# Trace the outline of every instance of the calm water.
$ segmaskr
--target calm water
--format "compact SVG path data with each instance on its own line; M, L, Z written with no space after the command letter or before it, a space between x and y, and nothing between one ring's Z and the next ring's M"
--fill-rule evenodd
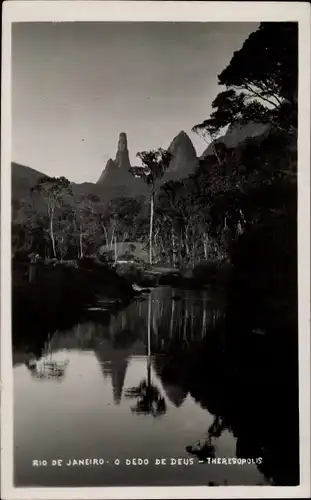
M265 472L265 464L225 465L208 463L207 458L265 457L264 442L254 421L255 407L248 412L249 398L256 390L248 386L248 376L236 374L234 364L226 359L225 338L223 334L223 311L208 297L207 292L175 291L168 288L159 288L112 316L109 321L93 321L77 324L68 331L52 332L42 343L41 357L33 358L29 347L14 349L15 485L62 486L140 485L200 485L213 484L246 485L269 484L269 474ZM72 459L88 459L103 459L103 465L51 467L51 460L63 459L63 464ZM125 464L125 459L143 458L149 464L138 466ZM40 467L31 465L34 460L47 461L49 465ZM164 458L168 461L166 466L154 466L155 460Z

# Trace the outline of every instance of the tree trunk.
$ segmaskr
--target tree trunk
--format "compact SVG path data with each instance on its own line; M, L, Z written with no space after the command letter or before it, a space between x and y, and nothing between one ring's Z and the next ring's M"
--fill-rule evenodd
M65 256L64 247L64 237L62 237L60 241L60 250L61 262L63 262L63 257Z
M153 305L152 318L152 331L155 344L157 346L159 334L158 333L158 320L160 316L161 318L161 314L159 314L159 303L157 302Z
M192 303L191 310L191 327L190 334L191 338L194 337L195 337L195 333L194 322L195 318L194 317L194 306Z
M84 258L83 257L83 235L81 227L80 228L79 243L80 255L80 259Z
M114 239L114 245L115 261L115 265L117 262L117 241L115 236Z
M153 239L153 243L154 253L155 261L158 262L158 247L157 236L157 232L155 232Z
M210 136L212 149L214 154L215 154L218 164L221 165L221 159L217 151L217 147L215 146L216 136L213 135L215 134L209 134Z
M147 387L150 388L151 386L151 359L152 358L148 357L147 364Z
M204 257L206 261L208 258L208 237L207 233L204 232L203 235L203 239L204 253Z
M187 225L185 229L184 241L186 254L186 258L190 257L189 256L189 241L188 232L189 226Z
M242 234L243 232L243 230L242 225L240 219L237 223L237 234L238 236Z
M148 320L147 318L148 324L148 331L147 329L148 337L148 351L147 356L148 354L148 360L150 360L151 352L151 294L149 294L148 301Z
M187 302L186 300L185 304L184 321L183 336L183 340L186 341L187 341L187 330L189 314Z
M202 330L201 337L204 338L206 333L207 321L206 315L207 316L206 312L206 308L204 306L203 313L202 326Z
M204 297L203 300L203 311L202 326L202 330L201 337L204 338L206 334L207 326L207 310L206 297Z
M177 261L176 248L176 242L175 233L173 225L172 224L171 233L172 243L172 247L173 267L176 268Z
M110 245L110 251L114 250L113 249L113 244L115 240L114 233L115 235L115 227L113 227L111 238Z
M170 338L173 338L174 334L174 328L175 310L175 301L173 300L171 300L171 313L170 330Z
M104 230L106 243L106 244L108 251L109 249L109 243L107 230L105 226L103 224L102 226Z
M53 225L53 219L54 211L51 211L50 216L50 235L52 244L53 254L54 258L57 258L55 242L54 232Z
M153 228L154 208L154 188L152 188L152 191L150 201L150 223L149 242L149 261L151 265L152 263L152 246L153 232Z

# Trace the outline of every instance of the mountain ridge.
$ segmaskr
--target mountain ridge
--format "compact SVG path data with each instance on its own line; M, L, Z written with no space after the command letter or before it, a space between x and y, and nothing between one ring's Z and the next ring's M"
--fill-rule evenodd
M242 123L236 122L229 126L225 134L211 142L203 152L200 158L202 160L209 156L214 155L214 145L221 143L229 149L233 149L248 139L264 137L271 130L271 126L268 124L263 124L250 121L246 123Z
M213 144L222 143L228 148L233 149L248 139L257 137L260 141L270 130L271 126L252 122L245 124L236 123L229 127L225 135L219 138L209 145L198 159L196 151L190 138L186 132L182 130L176 135L169 145L168 150L173 155L168 170L158 184L160 186L164 183L171 180L175 181L186 177L194 172L200 161L214 155ZM147 194L147 185L141 180L136 178L129 172L130 164L126 132L122 132L119 137L115 160L109 159L97 182L87 182L79 183L71 182L74 197L80 197L91 194L103 199L110 199L121 196L134 197ZM52 177L27 165L12 161L12 198L17 199L28 197L31 189L41 177Z

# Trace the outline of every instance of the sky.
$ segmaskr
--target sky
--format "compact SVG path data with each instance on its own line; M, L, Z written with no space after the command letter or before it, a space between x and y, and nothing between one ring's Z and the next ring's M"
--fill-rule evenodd
M210 115L212 101L222 89L217 82L217 76L228 64L235 50L239 50L250 33L256 30L258 25L254 23L134 23L125 22L96 23L14 23L12 30L12 160L53 176L64 176L75 182L96 182L110 157L115 158L119 133L127 132L131 164L138 164L136 152L160 147L167 148L175 136L182 130L188 133L199 156L206 147L206 142L190 131L192 127Z

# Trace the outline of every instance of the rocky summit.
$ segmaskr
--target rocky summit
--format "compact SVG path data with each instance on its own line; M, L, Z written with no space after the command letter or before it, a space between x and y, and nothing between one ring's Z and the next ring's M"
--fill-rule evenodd
M129 154L127 142L127 137L126 133L122 132L121 134L120 132L119 138L116 156L115 162L118 167L123 171L128 171L128 170L131 166L129 158Z
M96 184L85 182L81 184L71 183L74 196L78 199L89 194L93 194L106 199L123 196L134 196L146 195L148 188L142 180L134 177L129 171L130 164L127 135L123 131L119 136L115 159L110 158ZM193 144L186 132L182 131L177 134L168 147L172 157L168 170L164 175L158 186L170 180L178 180L186 177L195 171L199 161ZM261 140L269 133L269 126L251 122L246 124L235 123L228 129L226 134L215 141L222 143L228 148L234 148L250 138ZM12 162L12 196L14 200L26 199L30 197L30 190L44 174L26 166ZM210 144L199 159L206 159L213 154L213 144Z
M181 131L173 140L170 145L168 149L172 156L172 159L168 170L168 174L170 178L179 179L186 177L190 174L194 172L198 164L198 160L197 156L196 151L191 140L185 131Z
M129 170L131 166L129 158L129 153L127 145L127 138L126 133L122 132L119 136L118 146L115 159L114 161L111 157L108 161L105 168L102 173L97 183L97 184L101 184L106 186L104 187L110 187L125 184L132 181L132 176Z
M146 190L145 184L139 179L133 177L129 170L131 166L130 162L127 137L126 133L122 132L119 136L117 151L115 159L110 158L97 183L114 195L134 195L145 194ZM194 172L198 164L198 160L195 149L189 136L183 130L173 140L167 149L171 153L172 157L168 170L164 175L160 184L169 180L178 180L185 177Z
M127 142L127 134L123 132L119 134L119 138L116 155L115 159L110 158L107 163L98 181L97 182L110 197L127 196L132 196L144 190L143 181L134 179L133 175L129 171L130 167L131 167Z
M233 149L239 145L243 143L248 139L257 139L262 140L269 132L271 128L268 124L257 123L253 122L241 123L235 122L228 128L226 133L211 143L205 150L201 156L201 159L204 159L214 154L214 145L220 143L224 145L227 149Z
M108 183L117 176L118 170L117 172L118 167L115 161L110 158L107 163L105 168L102 173L97 183L98 184L105 184L107 181Z

